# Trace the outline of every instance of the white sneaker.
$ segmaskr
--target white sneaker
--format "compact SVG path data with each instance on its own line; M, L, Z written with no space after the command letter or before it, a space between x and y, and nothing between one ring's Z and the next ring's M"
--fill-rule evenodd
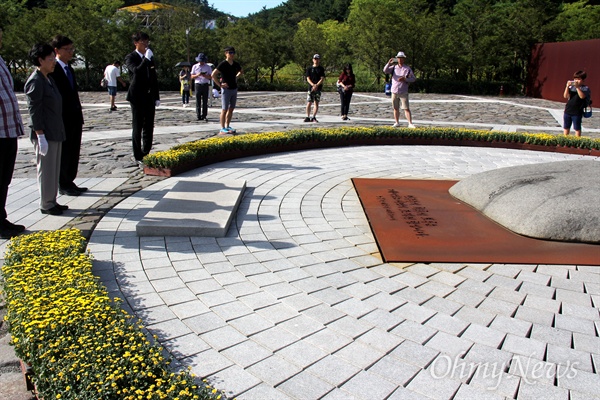
M408 128L416 128L414 124L408 124Z
M391 126L396 127L400 127L400 124L399 123L395 123Z

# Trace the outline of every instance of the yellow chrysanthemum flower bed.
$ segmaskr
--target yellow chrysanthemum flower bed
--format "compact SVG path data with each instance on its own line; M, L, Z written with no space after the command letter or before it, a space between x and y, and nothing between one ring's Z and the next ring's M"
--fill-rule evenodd
M32 367L34 380L39 397L51 399L219 399L222 395L204 383L199 384L188 371L173 372L168 369L169 360L163 355L163 349L149 341L141 325L119 307L117 299L111 300L106 290L92 274L92 256L84 252L85 240L78 229L34 233L13 238L8 247L2 272L4 278L3 293L7 306L6 316L16 355Z
M256 134L251 134L229 137L218 137L201 140L178 145L166 151L161 151L147 155L144 159L144 164L151 168L175 168L188 164L192 164L204 158L216 157L228 152L239 151L268 151L278 147L291 147L308 143L321 143L325 146L337 145L342 146L349 141L368 140L375 144L380 139L415 139L493 142L513 142L533 145L574 147L575 148L600 150L600 140L581 137L545 134L505 132L482 130L447 128L420 128L414 129L386 127L350 127L346 128L324 128L293 130L285 132L275 132Z

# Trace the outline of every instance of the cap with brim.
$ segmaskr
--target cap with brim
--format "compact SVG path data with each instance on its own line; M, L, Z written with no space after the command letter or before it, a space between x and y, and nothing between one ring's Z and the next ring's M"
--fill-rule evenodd
M397 53L396 57L399 58L406 58L406 54L405 56L404 52L401 51Z
M198 62L205 62L207 61L207 57L206 56L204 53L199 53L195 60Z
M313 57L313 59L320 59L320 55L319 54L315 54Z

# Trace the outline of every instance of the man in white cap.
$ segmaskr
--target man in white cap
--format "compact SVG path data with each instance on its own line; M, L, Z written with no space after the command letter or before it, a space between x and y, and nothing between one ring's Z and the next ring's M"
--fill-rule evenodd
M400 108L403 109L407 120L409 128L415 128L412 122L412 117L409 105L408 92L409 84L415 81L416 78L411 68L404 63L406 58L405 52L399 51L395 58L391 58L385 66L383 70L384 74L392 74L392 88L391 86L393 110L395 122L393 126L398 128L400 125L399 120L400 112Z
M207 56L203 53L199 53L196 58L197 64L193 65L191 71L191 78L195 80L196 102L196 107L197 119L207 121L208 101L209 90L212 79L211 75L212 73L212 68L207 63Z

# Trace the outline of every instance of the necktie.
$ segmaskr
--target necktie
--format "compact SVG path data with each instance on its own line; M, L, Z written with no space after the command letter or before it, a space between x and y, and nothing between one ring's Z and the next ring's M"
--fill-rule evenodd
M67 66L65 66L64 69L65 69L65 73L69 81L71 88L74 88L74 83L73 76L71 72L69 67Z

